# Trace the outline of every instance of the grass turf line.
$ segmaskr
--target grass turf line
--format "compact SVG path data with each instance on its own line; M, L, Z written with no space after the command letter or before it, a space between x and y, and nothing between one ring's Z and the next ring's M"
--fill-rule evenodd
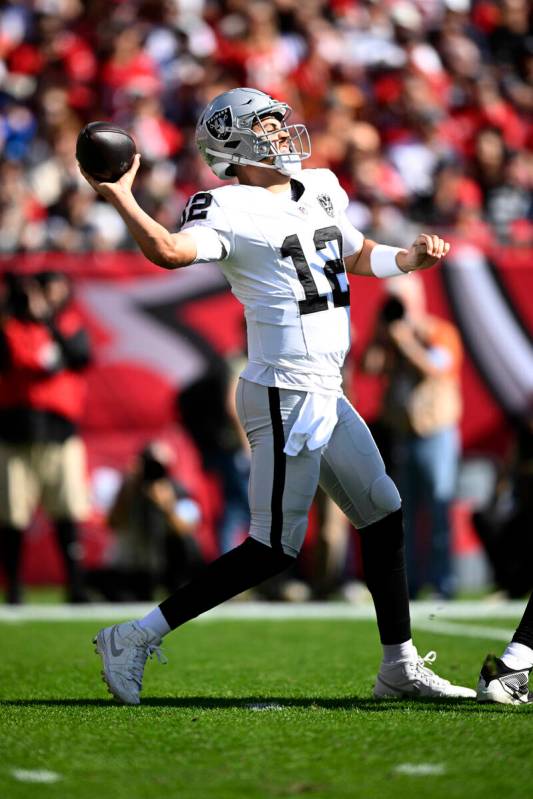
M187 625L163 642L169 665L148 664L141 708L118 706L108 698L99 676L100 664L89 641L99 625L83 622L0 624L4 644L0 672L0 796L21 799L44 795L52 799L77 798L142 799L156 795L186 799L268 799L306 794L323 799L406 797L428 791L434 799L481 799L489 792L519 799L529 792L533 775L530 746L533 718L530 708L481 707L472 702L374 702L370 694L381 654L373 622L335 621L220 621L202 625ZM415 640L422 655L430 648L439 649L438 673L466 685L474 685L489 642L418 632ZM47 769L62 774L61 783L38 785L15 782L11 769ZM405 763L442 765L444 774L415 776L395 773L395 768ZM282 707L259 712L247 706L270 703Z

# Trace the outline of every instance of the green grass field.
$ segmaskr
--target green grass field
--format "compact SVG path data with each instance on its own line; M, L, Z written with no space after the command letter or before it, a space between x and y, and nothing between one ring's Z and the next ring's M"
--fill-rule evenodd
M0 798L5 799L59 799L164 797L171 799L248 799L307 795L324 799L425 796L435 799L484 799L488 796L523 799L533 791L532 707L480 706L472 702L375 702L370 695L380 653L375 626L371 621L323 620L266 620L232 621L218 620L189 624L164 640L169 664L148 663L141 707L118 706L108 696L99 675L100 665L90 640L101 624L87 621L0 623L2 650L0 665ZM463 637L417 631L415 637L420 653L435 648L439 653L436 671L454 680L473 687L485 652L502 650L502 639ZM55 772L59 780L50 784L26 782L18 770ZM412 768L432 773L401 773Z

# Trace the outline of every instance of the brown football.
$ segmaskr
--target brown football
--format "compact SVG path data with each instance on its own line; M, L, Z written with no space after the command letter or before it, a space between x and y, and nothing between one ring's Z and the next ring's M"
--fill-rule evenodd
M84 171L100 182L115 182L131 167L136 151L136 146L134 140L126 131L111 123L102 121L88 123L79 133L76 146L76 157Z

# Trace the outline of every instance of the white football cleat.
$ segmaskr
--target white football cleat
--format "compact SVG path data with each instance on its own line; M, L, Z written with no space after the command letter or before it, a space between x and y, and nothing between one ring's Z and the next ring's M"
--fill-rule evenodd
M490 702L515 705L528 704L533 704L533 693L529 693L529 669L515 670L510 668L500 659L493 655L489 654L484 661L477 688L477 702Z
M102 677L112 695L122 703L135 705L140 704L140 696L144 669L147 658L155 652L160 663L167 663L160 649L161 637L153 631L142 627L135 621L131 621L101 629L92 641L96 646L95 651L101 656L103 665Z
M427 667L426 663L434 663L436 659L436 653L432 651L422 658L418 656L415 648L413 658L392 664L382 664L375 684L373 694L375 698L406 698L410 699L423 698L449 699L466 698L476 698L476 692L470 688L454 685L447 680L440 677Z

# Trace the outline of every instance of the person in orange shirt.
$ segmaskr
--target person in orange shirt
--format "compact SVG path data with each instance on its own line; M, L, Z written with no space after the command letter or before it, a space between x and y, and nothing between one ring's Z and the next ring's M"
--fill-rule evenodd
M450 504L454 497L460 451L458 424L461 413L460 371L463 355L463 349L458 331L450 322L427 313L423 283L419 276L411 274L406 281L390 279L388 283L388 297L381 310L373 339L365 353L363 363L365 371L387 377L380 421L391 436L391 454L403 503L406 537L407 568L410 594L414 599L425 584L429 584L437 597L448 598L454 595L455 589L451 560ZM428 520L430 536L430 555L428 567L424 564L418 534L419 523L424 513Z

